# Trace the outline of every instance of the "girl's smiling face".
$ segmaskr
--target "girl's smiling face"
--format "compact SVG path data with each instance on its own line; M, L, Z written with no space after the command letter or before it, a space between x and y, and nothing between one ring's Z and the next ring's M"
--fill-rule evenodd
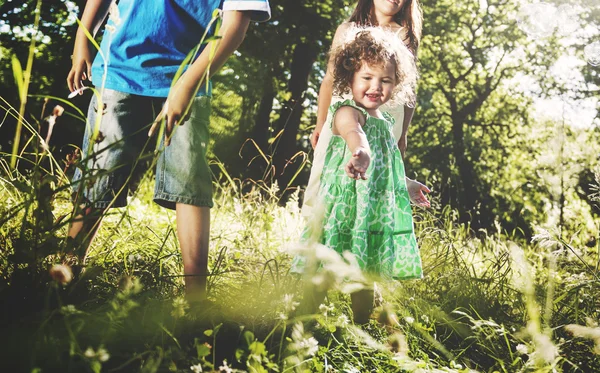
M373 0L373 6L375 11L388 16L394 16L400 11L405 0Z
M373 116L377 116L377 109L391 98L392 92L395 86L395 67L394 62L387 61L385 66L377 65L373 66L363 63L360 69L354 73L353 79L350 88L355 102L360 106L366 109L369 114Z

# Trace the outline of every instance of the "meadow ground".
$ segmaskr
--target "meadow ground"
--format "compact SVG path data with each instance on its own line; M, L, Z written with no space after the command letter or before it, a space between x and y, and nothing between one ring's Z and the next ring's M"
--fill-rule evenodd
M362 286L351 263L317 245L298 245L303 224L296 195L284 206L278 204L277 189L259 182L224 179L215 184L217 191L212 216L209 301L190 305L183 296L182 266L176 237L174 215L151 203L151 177L145 178L126 208L108 213L90 252L86 270L69 280L70 272L79 266L64 259L70 244L65 238L71 207L66 181L34 167L26 176L11 171L3 159L0 199L2 330L2 365L12 372L196 372L205 371L292 372L436 372L507 372L600 371L600 339L598 293L598 244L589 248L576 234L568 239L544 230L530 243L506 232L473 232L458 223L454 211L436 205L431 209L414 211L425 274L424 280L376 282L384 300L367 325L353 325L348 293ZM296 311L306 283L329 290L327 298L315 314L303 315ZM289 272L292 256L299 251L317 257L324 263L318 272L308 270L304 280Z

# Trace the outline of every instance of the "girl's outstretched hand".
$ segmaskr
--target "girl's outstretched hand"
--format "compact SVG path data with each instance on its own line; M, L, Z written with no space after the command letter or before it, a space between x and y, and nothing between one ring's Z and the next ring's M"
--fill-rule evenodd
M430 203L425 193L429 193L432 191L428 187L421 183L415 180L407 179L407 187L410 199L415 205L422 207L430 207Z
M370 163L370 156L365 148L360 147L355 150L352 157L345 167L345 170L348 176L353 179L358 180L362 179L365 180L367 179L366 174L367 169Z

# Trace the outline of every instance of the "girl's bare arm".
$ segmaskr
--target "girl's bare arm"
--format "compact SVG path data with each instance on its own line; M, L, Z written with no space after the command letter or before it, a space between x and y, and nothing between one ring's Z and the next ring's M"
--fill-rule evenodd
M365 118L363 114L356 109L345 105L336 112L332 129L333 134L342 136L353 156L344 169L350 178L357 179L366 179L366 172L370 162L370 149L368 141L362 127L365 122Z
M332 56L330 56L324 78L320 86L318 97L317 120L316 126L310 138L312 147L315 148L327 116L328 109L332 101L333 89L333 66L334 62ZM342 43L344 36L351 24L344 21L337 29L333 39L331 49L332 51Z

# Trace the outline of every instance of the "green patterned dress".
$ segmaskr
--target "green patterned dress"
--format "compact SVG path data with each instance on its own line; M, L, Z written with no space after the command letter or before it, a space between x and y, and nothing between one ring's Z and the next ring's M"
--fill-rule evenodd
M340 253L348 250L355 255L361 268L367 272L386 278L401 279L422 278L422 269L420 255L414 231L409 195L406 186L404 165L392 132L394 120L388 113L384 113L385 120L370 116L365 110L357 106L352 99L332 104L329 118L333 118L336 111L343 106L351 106L362 112L367 119L363 128L371 149L371 162L366 174L367 180L355 180L348 177L344 169L350 158L351 153L342 137L334 135L330 141L325 158L325 165L321 176L319 196L323 204L324 212L320 242ZM310 237L311 233L308 227L303 237ZM332 125L332 119L324 124Z

